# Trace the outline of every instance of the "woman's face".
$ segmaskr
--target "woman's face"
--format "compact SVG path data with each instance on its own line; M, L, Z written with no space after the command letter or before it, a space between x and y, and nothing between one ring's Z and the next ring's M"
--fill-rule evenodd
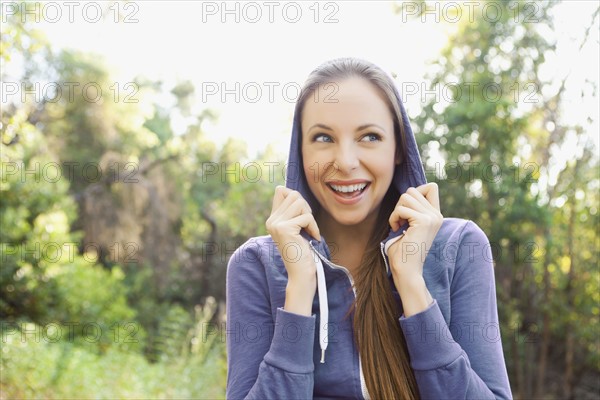
M337 82L333 85L318 88L316 95L310 95L304 106L302 116L302 144L303 166L309 187L324 211L339 223L345 225L354 225L360 223L377 211L392 181L396 161L395 156L396 141L394 134L392 114L388 108L384 95L371 83L364 78L352 77Z

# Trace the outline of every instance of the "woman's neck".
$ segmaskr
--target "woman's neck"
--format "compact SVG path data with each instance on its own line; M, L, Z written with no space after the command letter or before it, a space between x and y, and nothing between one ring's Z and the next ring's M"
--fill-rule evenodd
M337 250L336 253L343 254L351 249L353 254L359 248L361 257L372 234L376 220L377 214L373 213L360 223L353 225L344 225L335 220L331 215L326 212L321 212L316 216L317 224L321 232L325 238L329 247Z

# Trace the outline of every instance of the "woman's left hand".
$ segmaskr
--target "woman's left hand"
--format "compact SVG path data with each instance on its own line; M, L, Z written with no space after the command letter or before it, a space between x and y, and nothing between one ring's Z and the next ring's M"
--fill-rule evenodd
M408 221L409 227L402 238L391 245L388 251L393 277L405 282L410 282L421 277L423 272L423 264L435 237L443 222L443 216L440 211L438 188L437 183L427 183L416 188L410 187L400 198L388 221L395 232Z

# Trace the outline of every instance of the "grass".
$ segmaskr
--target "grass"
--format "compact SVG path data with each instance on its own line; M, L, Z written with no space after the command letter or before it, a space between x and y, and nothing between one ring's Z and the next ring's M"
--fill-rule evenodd
M210 399L225 398L226 361L225 344L215 341L209 350L201 357L195 354L165 359L152 364L140 353L121 349L116 346L110 347L102 354L97 354L97 347L65 342L51 343L47 341L30 338L23 339L16 336L3 336L0 354L0 399Z

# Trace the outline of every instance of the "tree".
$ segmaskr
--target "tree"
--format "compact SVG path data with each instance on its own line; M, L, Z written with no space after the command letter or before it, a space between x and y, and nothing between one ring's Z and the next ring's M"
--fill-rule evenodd
M515 396L521 398L540 397L562 389L549 387L548 360L563 359L552 372L552 377L562 369L565 391L562 395L571 397L578 378L586 371L598 375L597 363L589 362L599 354L593 339L584 332L598 327L591 300L598 297L589 290L598 288L597 282L586 280L598 259L597 252L586 252L582 258L577 251L578 231L591 243L597 243L598 237L593 223L597 221L597 212L590 201L597 198L592 189L598 187L597 161L589 144L585 144L586 132L580 127L570 127L560 121L564 83L555 90L546 90L554 86L541 78L540 70L548 56L555 51L555 40L547 33L553 31L553 2L540 2L521 8L517 2L493 2L500 18L487 18L481 13L474 13L475 19L462 18L429 75L430 90L439 95L426 103L416 121L416 132L429 179L439 182L443 215L469 218L480 224L489 236L494 254L499 310L509 374ZM560 153L567 150L569 141L580 141L580 151L574 154L574 162L564 165L558 162ZM582 219L575 210L594 211ZM525 22L531 17L532 5L535 10L535 23ZM421 1L420 11L434 5ZM586 357L583 348L591 349L593 356ZM585 317L594 319L595 324L583 323ZM564 343L551 349L549 343ZM568 198L569 207L561 207Z

